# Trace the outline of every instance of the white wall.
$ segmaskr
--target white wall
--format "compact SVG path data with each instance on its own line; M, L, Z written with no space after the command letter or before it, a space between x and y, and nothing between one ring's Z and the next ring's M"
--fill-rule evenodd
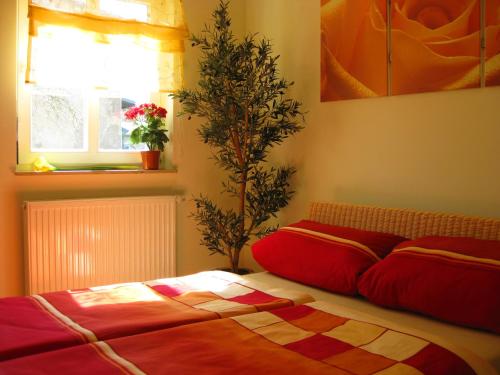
M231 11L237 34L257 31L274 41L275 52L281 55L280 66L286 78L297 82L291 93L302 102L308 112L306 129L274 152L273 163L292 163L299 169L293 183L297 194L279 218L283 224L306 216L307 206L311 200L340 201L397 207L447 211L500 217L500 154L498 145L500 140L500 87L384 98L325 103L319 103L319 0L232 0ZM196 130L199 120L175 120L173 132L174 161L180 170L175 174L18 177L12 173L16 158L16 107L15 84L16 0L1 0L0 6L0 130L2 143L0 154L0 296L20 294L23 290L21 202L27 199L50 199L101 196L181 193L188 197L201 191L219 198L221 173L208 158L209 149L197 139ZM199 237L192 220L188 216L193 204L186 202L179 206L178 245L178 271L182 274L224 265L227 260L218 256L209 257L207 251L198 245ZM217 4L218 0L185 0L186 15L191 32L199 31ZM197 76L196 53L188 45L186 56L186 85L193 87ZM242 260L244 266L255 266L247 249Z

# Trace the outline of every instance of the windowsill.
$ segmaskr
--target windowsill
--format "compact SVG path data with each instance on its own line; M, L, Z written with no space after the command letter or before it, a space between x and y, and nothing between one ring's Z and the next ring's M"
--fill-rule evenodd
M135 166L120 166L112 167L100 166L80 168L78 166L70 167L65 167L62 169L51 171L40 172L38 171L34 171L31 165L21 164L16 166L13 171L15 175L21 176L44 175L64 175L87 174L93 175L98 174L147 174L170 173L176 173L177 169L173 167L155 170L148 170L142 169L139 165Z

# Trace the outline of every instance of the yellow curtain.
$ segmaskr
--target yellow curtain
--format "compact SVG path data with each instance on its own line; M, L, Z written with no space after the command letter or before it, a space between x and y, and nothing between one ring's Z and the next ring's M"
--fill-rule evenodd
M26 82L55 87L92 87L116 90L131 90L157 92L171 92L182 87L184 40L188 34L184 19L182 0L29 0L29 26L28 60L26 75Z

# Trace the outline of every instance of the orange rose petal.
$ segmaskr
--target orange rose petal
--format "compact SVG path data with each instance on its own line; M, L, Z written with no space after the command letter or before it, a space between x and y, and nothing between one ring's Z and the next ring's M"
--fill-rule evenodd
M500 0L487 0L486 3L486 26L495 25L499 25L500 23Z
M408 18L397 3L393 5L392 12L392 28L402 30L415 38L424 41L442 41L448 39L463 37L477 30L471 30L471 16L479 17L479 0L471 0L469 5L467 7L458 17L442 26L434 29L427 27L421 23L413 19ZM426 8L431 10L428 12L432 12L433 8ZM477 22L472 24L479 24L479 18Z
M321 50L321 54L320 52L321 58L320 67L321 77L320 81L321 89L320 87L321 93L321 97L323 97L323 93L326 93L328 90L328 83L327 68L328 64L326 60L327 60L327 52L323 48L327 49L324 46L323 38L323 34L322 32Z
M398 6L405 15L410 18L414 18L423 10L428 7L434 7L439 4L453 19L458 17L464 10L473 0L426 0L393 0L393 3Z
M442 88L442 90L451 90L471 88L475 88L479 87L480 83L480 70L478 67L474 67L462 76L452 83Z
M324 64L324 70L322 66L322 71L326 72L326 77L322 77L321 97L321 101L337 100L375 97L378 95L365 86L348 73L337 60L333 54L329 51L326 45L322 43L322 64Z
M480 31L481 27L481 0L479 0L478 5L479 6L474 6L473 10L469 17L469 32L471 32Z
M329 49L336 57L336 58L342 65L347 66L353 58L353 51L356 43L357 31L361 25L364 17L359 16L367 13L369 5L369 1L365 0L351 0L347 1L341 0L331 0L330 2L321 7L321 26L325 41Z
M440 55L445 56L451 57L458 56L469 56L480 57L480 33L476 32L463 38L461 38L443 42L431 42L424 44L434 52Z
M490 26L486 27L485 31L486 43L486 48L485 52L487 58L489 58L499 53L500 53L500 25L495 26Z
M370 17L366 17L359 31L353 55L353 59L350 65L344 68L355 78L380 96L387 96L387 43L386 26L378 8L374 3L370 8ZM366 62L369 57L369 63Z
M387 7L385 1L378 0L378 2L374 1L370 6L370 19L373 25L373 27L379 31L387 31L387 24L386 20L387 12Z
M495 86L500 85L500 1L494 1L492 0L487 3L487 25L489 22L491 26L487 26L485 31L486 37L486 50L485 54L487 59L485 63L485 80L486 86ZM492 24L495 20L495 14L496 16L496 22L493 26Z
M500 54L497 55L487 60L485 64L485 78L486 86L495 86L500 85Z
M399 94L434 91L439 91L464 77L468 72L476 67L479 69L479 59L475 57L464 56L452 57L444 57L437 54L417 40L398 30L393 30L392 34L393 46L393 94Z
M378 12L381 14L383 23L386 24L387 22L387 1L385 0L374 0L374 2L373 7L374 5L377 9L378 7Z
M342 1L332 0L321 7L321 31L322 43L326 43L327 47L331 50L335 52L337 51L338 47L341 43L342 31L341 23L343 22L343 15L345 12L345 5Z

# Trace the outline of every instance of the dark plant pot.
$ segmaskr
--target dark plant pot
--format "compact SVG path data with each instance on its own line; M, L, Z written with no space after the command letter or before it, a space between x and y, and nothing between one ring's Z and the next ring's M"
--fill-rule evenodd
M238 268L238 272L235 273L239 275L244 275L248 274L253 273L253 270L246 268ZM217 268L216 270L224 271L228 272L232 272L233 273L232 269L228 268Z
M143 165L143 169L148 170L159 170L160 151L141 151L141 156Z

